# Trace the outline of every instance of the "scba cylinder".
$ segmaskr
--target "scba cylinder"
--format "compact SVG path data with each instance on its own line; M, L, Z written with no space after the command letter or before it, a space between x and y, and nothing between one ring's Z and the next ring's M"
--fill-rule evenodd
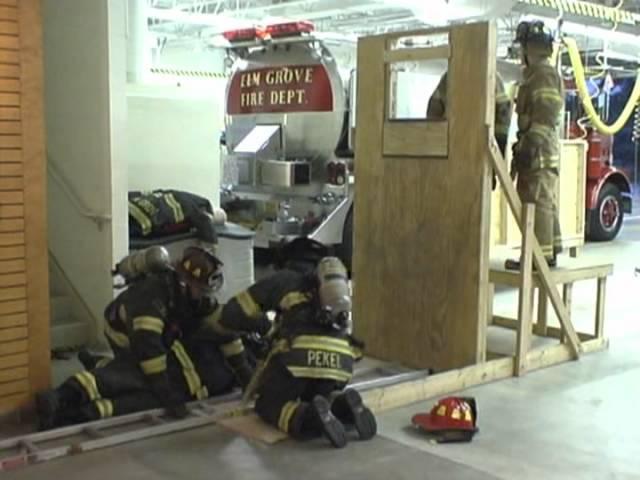
M351 311L352 305L347 271L343 263L337 257L328 257L321 260L318 266L318 275L320 284L319 291L320 300L323 307L329 311L332 315L347 314Z
M131 280L149 273L157 273L168 270L171 264L170 256L166 248L162 246L154 246L146 249L134 252L123 259L117 264L115 273L120 275L127 280Z

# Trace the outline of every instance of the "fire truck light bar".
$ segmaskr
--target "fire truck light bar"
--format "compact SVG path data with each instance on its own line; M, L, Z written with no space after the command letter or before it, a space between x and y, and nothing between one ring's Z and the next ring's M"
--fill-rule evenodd
M299 21L297 22L291 22L271 25L266 28L266 32L273 38L275 38L314 32L315 29L313 23L306 21Z
M299 35L312 32L316 29L311 22L305 21L298 21L294 22L290 22L270 25L265 28L254 27L229 31L223 33L223 37L231 43L249 41L259 38L263 39L268 38L281 38L289 36Z
M234 42L249 41L261 36L261 32L258 28L254 27L252 28L248 28L236 30L228 31L223 33L224 38L230 42Z

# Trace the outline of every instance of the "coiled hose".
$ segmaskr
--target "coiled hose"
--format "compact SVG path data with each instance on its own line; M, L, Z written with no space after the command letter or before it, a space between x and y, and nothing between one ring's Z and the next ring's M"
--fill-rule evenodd
M585 71L576 42L571 37L564 37L563 42L568 51L570 60L573 70L579 95L588 117L593 127L603 134L608 135L613 135L621 130L625 125L633 113L636 106L640 98L640 70L639 68L634 87L630 97L622 112L616 121L610 125L606 124L600 117L595 108L589 94L585 77Z

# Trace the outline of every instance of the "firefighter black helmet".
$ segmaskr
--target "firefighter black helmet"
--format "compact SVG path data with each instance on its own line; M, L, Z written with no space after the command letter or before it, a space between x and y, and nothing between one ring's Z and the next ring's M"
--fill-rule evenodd
M277 269L288 268L305 273L313 271L321 260L328 255L329 251L328 247L317 241L306 237L299 237L279 247L276 253L275 265Z
M545 25L543 21L523 21L517 26L515 42L521 44L524 49L530 46L547 49L550 53L552 51L554 38L552 32Z

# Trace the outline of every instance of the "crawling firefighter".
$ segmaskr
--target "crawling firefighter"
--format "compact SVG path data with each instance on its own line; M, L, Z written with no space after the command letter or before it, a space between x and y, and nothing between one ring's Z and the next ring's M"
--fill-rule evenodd
M224 308L222 317L218 319L220 326L232 330L257 331L265 335L269 323L265 324L265 314L269 311L276 311L276 320L267 335L271 341L268 355L254 377L245 395L258 394L254 409L262 419L297 439L310 438L325 435L336 449L347 444L346 428L354 429L362 440L372 439L377 430L375 417L364 404L358 392L352 389L343 390L352 377L354 362L361 358L361 345L348 334L351 305L346 269L337 258L326 256L326 247L316 242L305 239L296 239L281 252L286 261L275 274L257 283L231 300Z
M552 267L557 265L557 256L562 250L557 201L558 192L560 151L559 136L559 128L564 107L564 98L562 81L556 69L550 60L553 52L553 35L545 26L543 22L521 22L518 26L515 42L521 45L522 60L524 64L523 81L519 88L517 100L518 126L518 142L513 146L512 176L517 176L517 189L523 203L534 203L536 207L534 230L548 265ZM508 260L506 267L512 269L520 269L519 261Z
M145 379L144 384L150 395L138 397L142 400L107 412L120 415L131 409L137 410L151 408L159 403L172 415L179 418L186 415L185 401L189 399L202 399L213 392L203 384L193 372L197 359L192 359L180 342L180 338L204 341L211 348L222 353L221 362L232 370L241 386L246 386L252 374L242 342L238 335L214 331L206 320L220 313L222 308L215 299L215 294L223 285L222 264L213 253L201 247L187 247L181 259L175 266L170 266L168 255L160 249L125 258L117 267L118 272L124 274L130 284L105 310L105 335L113 350L116 362L94 372L82 372L69 379L65 389L53 391L41 396L39 403L45 419L56 411L64 393L73 390L84 392L81 398L94 403L93 414L104 414L96 400L124 393L130 389L130 382L139 386L140 377ZM188 388L186 395L183 385L174 383L169 368L172 358L181 366ZM92 370L106 361L84 358L85 367ZM212 364L204 363L204 370L218 368ZM97 387L102 381L105 394Z
M186 402L231 392L236 384L236 377L226 363L218 343L193 335L185 340L174 340L163 361L147 365L144 370L139 367L138 360L132 355L121 354L112 359L101 360L101 366L74 374L57 388L37 395L36 402L41 430L45 430L157 408L167 407L174 416L181 418L187 415Z

